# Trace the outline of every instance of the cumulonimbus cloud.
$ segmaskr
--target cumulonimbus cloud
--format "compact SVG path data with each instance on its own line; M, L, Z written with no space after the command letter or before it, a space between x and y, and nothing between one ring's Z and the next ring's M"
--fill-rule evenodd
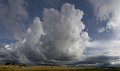
M10 60L12 61L16 61L16 63L37 64L38 64L42 61L49 61L53 60L62 61L69 61L74 60L72 61L80 60L86 43L89 39L88 33L83 31L85 27L86 26L82 23L81 19L83 16L84 12L78 9L75 9L74 5L72 5L68 3L67 3L62 6L60 11L53 9L55 8L49 9L44 9L43 14L43 23L42 20L41 22L39 17L37 17L33 20L33 24L29 27L24 36L24 38L23 38L14 44L9 45L9 47L6 46L6 48L1 49L1 53L0 56L5 55L1 61L12 59ZM9 53L10 57L9 59L8 58L7 54L8 55ZM2 51L5 50L5 52ZM13 54L14 53L16 54Z

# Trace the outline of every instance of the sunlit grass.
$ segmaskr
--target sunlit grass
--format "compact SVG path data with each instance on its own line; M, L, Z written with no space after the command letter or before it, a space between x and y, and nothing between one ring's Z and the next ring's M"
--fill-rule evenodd
M74 67L60 66L35 66L29 67L14 65L0 65L0 71L120 71L120 69L118 68L102 68L88 67Z

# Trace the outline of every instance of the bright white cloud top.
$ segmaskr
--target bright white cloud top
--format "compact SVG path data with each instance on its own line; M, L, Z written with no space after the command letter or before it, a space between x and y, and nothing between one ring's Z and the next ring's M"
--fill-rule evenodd
M87 0L90 2L83 1L80 3L80 1L75 2L69 1L73 3L73 4L65 3L67 2L61 4L61 0L57 0L54 2L50 1L46 1L43 5L38 5L40 4L39 2L36 6L36 1L32 1L35 2L31 4L32 0L31 1L23 0L6 0L8 1L1 0L0 3L0 30L6 30L0 33L1 34L2 33L2 37L0 38L5 37L10 38L4 35L5 31L7 31L6 33L10 33L11 37L10 39L16 40L13 43L0 45L0 63L11 62L21 64L35 65L47 63L62 64L70 64L68 63L79 61L78 66L81 63L88 65L93 63L93 65L105 65L105 63L113 65L118 64L120 64L120 51L119 53L120 47L120 1L118 0ZM56 2L60 2L60 5L61 9L59 8L53 7L59 3ZM57 3L56 4L51 7L53 3ZM50 7L48 7L48 2L50 5ZM27 6L27 4L28 3L31 5ZM34 11L30 11L34 9L36 10ZM83 11L79 9L83 9L85 11ZM38 11L39 6L41 7ZM34 18L33 21L30 19ZM39 16L40 17L35 17L35 16ZM88 37L88 33L89 31L89 35ZM97 23L99 24L94 24Z
M15 61L19 63L31 63L36 64L40 62L38 61L44 60L42 61L47 60L47 61L54 60L62 61L71 60L75 60L73 61L79 60L81 59L83 52L86 43L89 39L88 33L83 31L85 29L85 25L82 23L81 19L83 16L84 12L78 9L75 9L75 6L68 3L67 3L63 5L60 11L60 12L52 8L53 9L44 9L43 16L43 23L42 20L41 22L39 17L37 17L33 20L33 24L28 29L24 35L24 36L21 37L20 40L17 38L18 42L15 43L17 44L12 44L8 47L5 49L1 49L1 54L3 55L7 54L6 55L2 60L4 60L2 61L12 59L11 61Z

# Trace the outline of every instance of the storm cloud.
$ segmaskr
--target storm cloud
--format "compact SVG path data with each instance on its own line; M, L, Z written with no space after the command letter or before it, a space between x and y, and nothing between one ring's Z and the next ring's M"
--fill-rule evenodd
M6 46L6 45L1 49L0 50L1 56L3 56L1 60L2 62L11 61L18 63L31 64L40 64L41 62L48 61L61 61L77 61L81 59L83 55L83 53L85 46L86 42L88 42L89 38L88 33L83 31L85 28L85 26L81 20L84 14L83 11L79 10L80 9L75 9L75 6L71 4L67 3L62 6L60 11L53 9L55 8L48 9L44 9L43 14L43 21L41 21L39 17L35 17L32 24L31 25L27 30L26 33L23 33L22 38L16 38L19 40L14 44L13 44ZM19 15L23 15L17 18L21 19L19 20L23 19L21 17L25 16L26 18L26 10ZM20 14L18 13L17 13L18 15ZM18 33L17 35L19 35Z

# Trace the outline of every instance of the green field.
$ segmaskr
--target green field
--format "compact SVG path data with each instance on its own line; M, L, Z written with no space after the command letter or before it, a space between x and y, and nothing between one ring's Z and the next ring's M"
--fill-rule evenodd
M13 65L0 65L0 71L120 71L120 68L103 68L89 67L74 67L60 66L34 66L28 67Z

